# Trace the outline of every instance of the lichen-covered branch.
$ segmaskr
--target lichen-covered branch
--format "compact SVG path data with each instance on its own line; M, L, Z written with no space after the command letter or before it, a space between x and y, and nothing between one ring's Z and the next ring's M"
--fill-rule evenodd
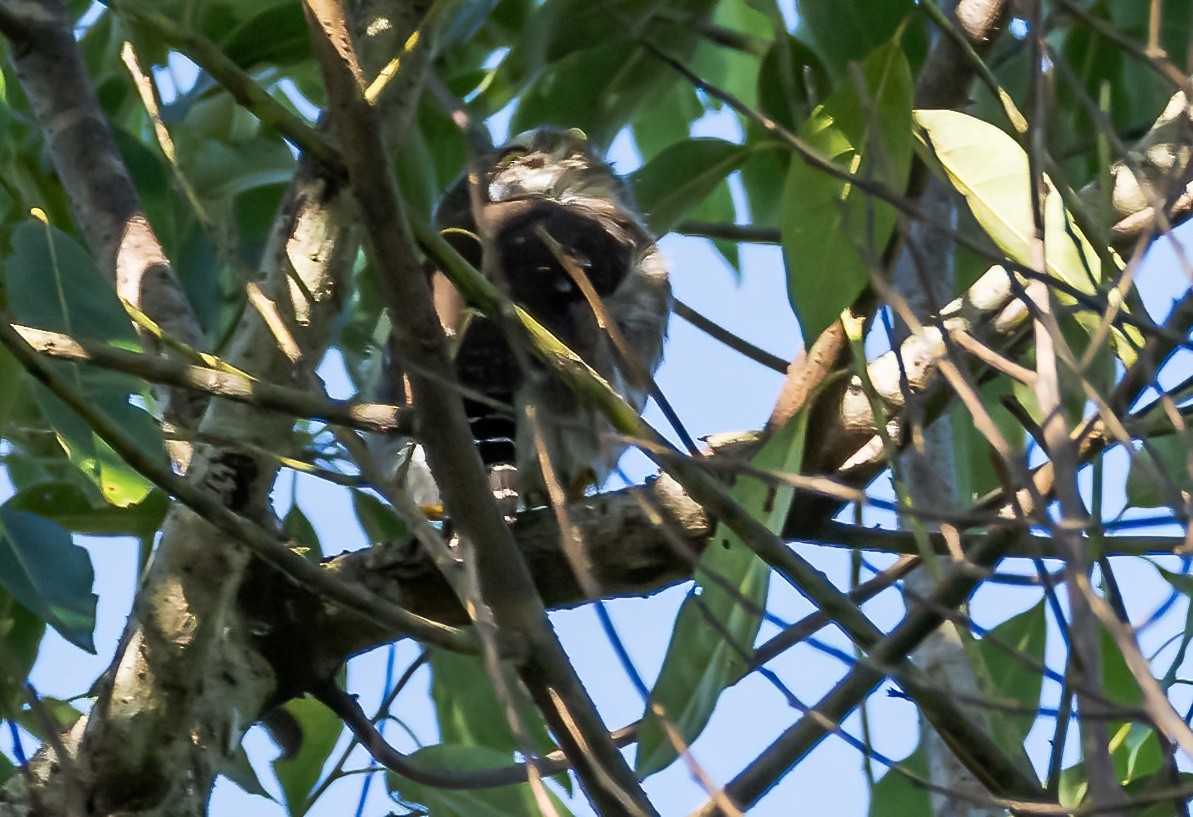
M284 603L295 585L189 511L176 507L168 516L152 562L136 596L134 610L112 666L101 679L94 708L65 739L72 758L56 759L45 749L32 764L34 795L18 775L0 803L0 814L17 814L34 801L53 811L61 788L55 785L60 762L76 765L90 785L89 796L97 812L136 815L204 815L212 781L243 733L279 695L278 661L263 648L263 640L288 626L300 632L299 612ZM358 250L352 202L342 181L306 156L300 160L264 254L259 285L302 355L296 362L278 349L273 330L254 309L246 312L225 357L236 368L271 382L306 387L331 332L331 323L346 296L345 283ZM277 461L201 446L192 461L187 479L222 498L228 509L272 525L269 498ZM278 449L291 430L292 419L228 401L214 401L198 429L249 442L264 450ZM388 27L361 46L374 63L383 64L417 28L430 3L392 3L385 10ZM386 107L386 135L397 135L413 115L424 59L417 53L406 61L403 79L392 87L394 102ZM130 204L123 198L100 198L87 203L95 223L86 228L117 251ZM52 82L56 93L91 87L84 74L65 82L50 64L25 62L33 81ZM68 27L62 43L62 61L78 60ZM144 301L130 298L169 332L172 325ZM271 607L259 589L272 581L282 590ZM90 177L86 167L60 170L65 180ZM112 174L111 162L102 162L101 171ZM50 129L49 140L63 137Z
M65 1L30 2L7 0L0 6L8 23L2 30L10 45L17 76L29 101L84 238L102 273L114 284L117 294L153 319L166 333L197 349L206 345L195 314L147 217L98 100L73 35L73 24ZM190 391L163 393L166 420L183 428L194 429L205 400Z

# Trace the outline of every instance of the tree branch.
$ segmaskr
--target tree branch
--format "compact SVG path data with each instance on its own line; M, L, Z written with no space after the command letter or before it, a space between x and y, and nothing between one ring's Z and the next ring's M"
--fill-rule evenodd
M243 732L266 707L299 691L286 686L294 667L286 663L304 656L304 638L293 637L272 653L283 632L304 633L300 618L317 611L319 604L303 612L278 601L294 595L295 585L232 539L178 508L169 514L148 572L135 599L133 613L111 667L99 681L96 705L71 733L67 746L86 770L96 810L197 816L204 812L212 781ZM271 382L306 385L310 365L321 357L346 291L344 286L359 248L344 184L316 160L301 157L263 255L260 287L301 352L297 362L278 350L271 329L255 310L246 310L225 355L235 368ZM277 459L200 446L187 475L192 484L223 497L229 509L270 526L273 522L269 500ZM265 450L279 450L289 438L292 420L226 401L213 402L198 432L242 439ZM365 42L373 62L384 64L415 31L430 2L358 2L356 8L387 20ZM426 53L422 49L404 60L403 71L383 106L389 139L399 134L415 111ZM58 796L53 753L43 751L35 761L38 792L25 798ZM62 85L87 87L85 75ZM357 22L361 31L368 29L372 18Z
M80 362L130 374L152 382L186 389L301 418L316 419L354 429L383 433L410 432L411 420L408 407L346 400L331 400L307 390L273 384L236 371L234 367L226 366L219 369L193 365L155 355L133 352L106 344L77 339L64 334L14 324L13 329L36 351L49 357Z
M383 294L394 323L394 338L409 369L413 402L431 468L464 547L466 565L471 559L480 579L482 603L491 609L495 623L503 631L523 636L530 649L518 672L567 755L597 809L611 813L651 815L656 813L616 746L552 630L534 584L490 491L488 479L471 435L458 390L451 388L454 376L443 333L389 170L379 173L377 167L388 168L376 121L367 101L341 7L333 0L306 0L313 45L328 91L330 111L344 145L344 156L360 209L370 255L379 268Z
M167 333L198 349L206 345L192 308L150 224L98 100L75 41L66 3L59 0L35 3L4 0L0 10L13 24L6 29L18 78L32 108L87 245L103 274L114 283L118 295L152 317ZM188 391L164 395L167 420L190 430L196 426L204 401Z

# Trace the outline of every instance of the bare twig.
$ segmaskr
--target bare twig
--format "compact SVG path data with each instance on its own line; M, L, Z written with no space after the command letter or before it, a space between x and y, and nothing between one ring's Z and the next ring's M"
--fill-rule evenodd
M410 432L410 416L408 407L328 399L313 392L265 382L227 366L220 369L191 365L155 355L133 352L106 344L76 339L64 334L18 325L12 326L30 346L46 356L91 364L140 377L151 382L189 389L294 416L321 420L359 430L379 432Z

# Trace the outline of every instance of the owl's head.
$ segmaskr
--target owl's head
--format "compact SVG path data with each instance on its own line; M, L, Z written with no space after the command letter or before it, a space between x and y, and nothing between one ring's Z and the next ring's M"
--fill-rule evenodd
M528 197L549 198L564 204L586 199L599 199L624 203L628 194L624 184L614 173L582 131L551 126L541 126L518 135L498 150L489 178L489 201L499 202Z

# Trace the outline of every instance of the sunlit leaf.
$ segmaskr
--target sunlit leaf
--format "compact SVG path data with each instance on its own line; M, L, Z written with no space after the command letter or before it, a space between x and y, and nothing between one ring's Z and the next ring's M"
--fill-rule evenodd
M283 799L289 814L298 817L306 812L306 801L322 777L324 767L343 729L343 723L333 712L321 703L309 697L291 699L284 707L301 728L301 740L297 752L290 758L280 757L271 763L275 775L282 789Z
M152 492L139 504L121 508L93 501L79 485L67 482L41 482L21 490L8 500L5 507L32 512L56 523L73 532L94 535L131 535L143 538L150 536L159 529L170 503L165 495L157 491Z
M1111 724L1109 745L1110 755L1119 784L1127 785L1136 780L1147 779L1163 767L1164 753L1154 730L1148 724L1115 722ZM1086 778L1084 761L1062 770L1059 803L1067 808L1075 808L1084 802L1088 802L1088 782Z
M44 413L54 427L60 442L74 464L98 486L105 500L118 508L126 508L143 502L153 489L153 485L125 462L108 444L97 436L82 418L58 398L44 389L39 389L36 395ZM160 429L155 420L144 410L130 404L125 396L108 386L102 372L95 370L76 370L79 375L75 384L83 394L89 395L91 405L119 423L123 431L144 449L165 459Z
M33 513L6 507L0 508L0 584L19 602L55 629L69 642L93 654L95 650L93 638L97 597L92 591L94 576L89 553L72 542L70 533L60 526Z
M872 272L878 270L897 215L893 206L845 181L829 175L796 156L791 161L785 187L781 228L789 295L807 344L816 338L866 286ZM911 77L905 56L895 43L878 48L864 63L865 89L846 84L812 113L800 134L810 147L853 175L881 185L895 195L901 195L906 187L911 157Z
M753 648L766 604L770 570L728 527L718 524L695 570L696 585L681 606L661 670L652 690L639 728L635 771L642 779L668 766L679 755L674 742L663 725L656 708L660 708L685 745L690 745L705 729L723 689L740 679ZM738 476L731 492L735 501L774 532L780 529L795 491L790 486L774 487L752 477ZM802 459L807 417L802 412L775 433L750 463L757 468L782 472L797 472Z
M138 348L128 316L86 251L65 233L38 221L29 221L15 228L11 252L6 261L6 280L10 308L17 319L41 328L62 332L81 339L99 340L127 348ZM73 462L98 485L106 501L118 507L127 507L143 501L153 486L99 439L83 419L42 386L36 390L38 401ZM145 451L166 460L159 426L144 410L129 403L129 395L139 390L139 382L130 376L64 362L53 363L77 393L119 425Z
M1011 259L1024 266L1034 267L1035 228L1032 213L1032 180L1027 154L1009 135L993 125L960 112L944 110L920 110L914 115L923 141L945 172L951 184L964 196L971 211L990 239ZM1109 250L1114 266L1106 270L1094 248L1066 210L1060 193L1046 176L1047 191L1043 205L1045 239L1044 260L1045 270L1084 294L1094 294L1102 282L1117 275L1122 262ZM1129 366L1137 356L1133 348L1143 342L1138 330L1130 328L1113 335L1120 358ZM1088 331L1093 331L1102 316L1084 312L1079 318ZM1073 299L1061 294L1061 303L1072 303Z

